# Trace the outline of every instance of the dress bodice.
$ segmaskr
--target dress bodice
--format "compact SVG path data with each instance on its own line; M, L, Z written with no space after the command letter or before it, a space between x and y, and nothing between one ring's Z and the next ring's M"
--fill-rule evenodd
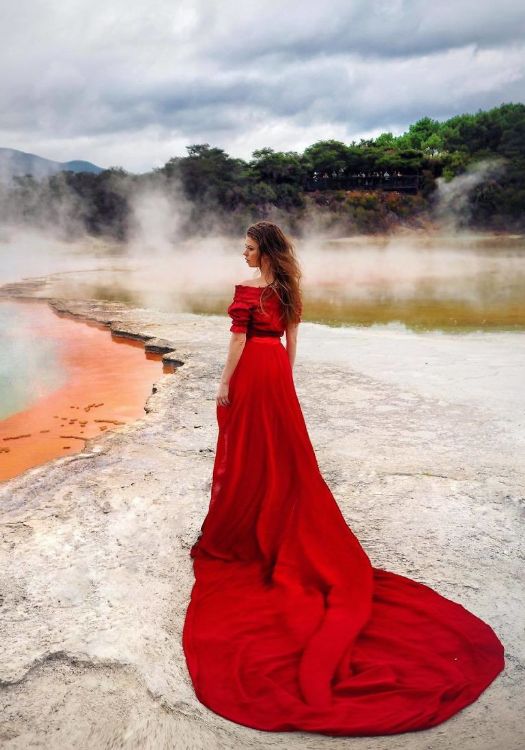
M236 284L233 299L227 310L228 314L232 319L231 332L244 332L248 338L254 335L263 335L283 336L285 327L282 304L278 295L270 285L270 291L263 295L263 290L268 288Z

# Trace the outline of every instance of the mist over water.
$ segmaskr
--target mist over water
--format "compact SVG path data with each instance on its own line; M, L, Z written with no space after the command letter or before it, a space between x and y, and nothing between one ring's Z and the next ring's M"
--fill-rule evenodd
M332 325L331 333L318 328L308 332L317 337L316 354L325 351L330 362L340 357L372 375L413 382L419 388L434 388L428 364L447 369L447 377L439 381L438 387L454 387L466 402L489 403L488 393L493 391L492 408L508 420L523 412L516 408L517 379L521 380L520 349L513 334L487 332L525 330L525 238L520 235L477 234L443 226L425 231L399 230L396 234L326 238L312 232L293 238L302 272L304 298L303 321ZM0 285L45 276L48 280L40 293L47 297L116 301L134 307L174 313L225 314L236 284L258 276L244 261L244 236L226 236L219 225L206 237L185 238L180 228L185 209L183 202L175 207L162 192L149 191L133 206L135 231L127 243L86 236L74 241L66 241L59 226L56 232L4 226L0 234ZM21 306L0 297L0 420L23 411L63 385L65 373L47 318L36 318L38 335L33 331L35 315L24 317ZM454 349L459 369L454 376L454 364L439 347L440 331L460 334ZM397 365L397 354L402 346L412 346L410 357L405 350L405 370ZM492 388L496 375L509 399L500 398L501 387ZM419 336L405 329L423 333L437 332L439 336ZM481 335L462 336L473 331L481 331ZM307 362L310 355L306 346L303 355ZM385 373L385 361L394 363Z
M62 385L65 381L65 375L60 363L60 355L55 340L34 334L32 327L33 317L27 314L19 304L8 302L0 299L0 420L22 410Z
M397 323L420 329L525 328L525 240L521 237L503 237L454 233L449 235L405 233L392 237L355 237L336 240L303 238L295 242L302 270L306 320L338 325L363 325ZM242 255L244 237L235 239L218 236L177 242L172 246L162 237L138 239L129 245L89 240L64 244L33 236L30 241L26 237L2 246L2 256L16 253L8 264L1 264L3 281L54 273L51 296L119 301L130 305L172 312L224 314L233 293L233 284L259 275L246 265Z
M20 228L4 226L0 228L0 285L19 281L25 278L33 278L59 272L64 273L107 266L109 260L117 259L127 251L120 245L88 236L78 241L66 241L50 231L46 232L26 227Z
M482 161L448 183L438 179L434 224L427 230L400 229L394 234L326 238L315 232L315 217L306 218L302 236L294 239L303 274L304 319L336 325L399 324L422 330L439 328L462 330L485 328L522 329L525 325L525 236L476 234L460 228L468 210L467 195L487 176L497 176L505 166L495 159ZM243 257L244 237L226 236L219 220L210 222L205 237L186 238L183 229L192 206L172 187L147 184L130 196L130 239L126 243L88 236L74 241L64 241L69 225L49 227L46 231L12 225L0 229L0 284L54 273L53 296L68 298L80 297L120 301L130 305L172 312L224 314L233 293L233 284L258 276L246 264Z

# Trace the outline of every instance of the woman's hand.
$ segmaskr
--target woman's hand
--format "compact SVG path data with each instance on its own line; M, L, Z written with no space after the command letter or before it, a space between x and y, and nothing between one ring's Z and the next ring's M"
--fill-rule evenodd
M216 396L217 405L226 406L230 405L229 397L229 385L221 382L218 387L217 391Z

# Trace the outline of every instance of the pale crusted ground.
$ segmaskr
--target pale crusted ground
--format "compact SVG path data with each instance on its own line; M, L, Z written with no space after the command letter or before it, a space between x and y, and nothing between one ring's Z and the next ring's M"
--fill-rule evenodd
M0 746L7 748L143 748L147 749L234 748L336 748L432 750L517 750L525 745L521 716L525 691L522 605L523 554L519 512L525 493L522 393L518 386L523 368L523 334L417 335L395 330L333 329L305 323L301 327L295 375L297 390L321 469L346 518L375 564L424 582L489 622L506 646L507 668L474 705L432 730L389 737L335 738L303 733L265 733L242 727L213 714L195 699L181 647L181 628L194 577L189 552L207 509L216 435L214 394L229 339L228 319L127 309L117 304L59 302L79 316L110 322L132 334L167 339L184 365L173 375L159 375L143 419L90 441L83 453L58 460L0 485L2 544L0 566L2 606L0 675L1 693ZM19 295L46 296L46 285L35 282L3 289Z

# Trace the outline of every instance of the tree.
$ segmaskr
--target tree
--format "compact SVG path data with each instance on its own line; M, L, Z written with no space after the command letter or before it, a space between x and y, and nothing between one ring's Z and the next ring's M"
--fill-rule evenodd
M312 178L316 175L326 179L335 178L343 175L348 165L348 148L344 143L334 140L318 141L304 151L304 158L306 167Z

